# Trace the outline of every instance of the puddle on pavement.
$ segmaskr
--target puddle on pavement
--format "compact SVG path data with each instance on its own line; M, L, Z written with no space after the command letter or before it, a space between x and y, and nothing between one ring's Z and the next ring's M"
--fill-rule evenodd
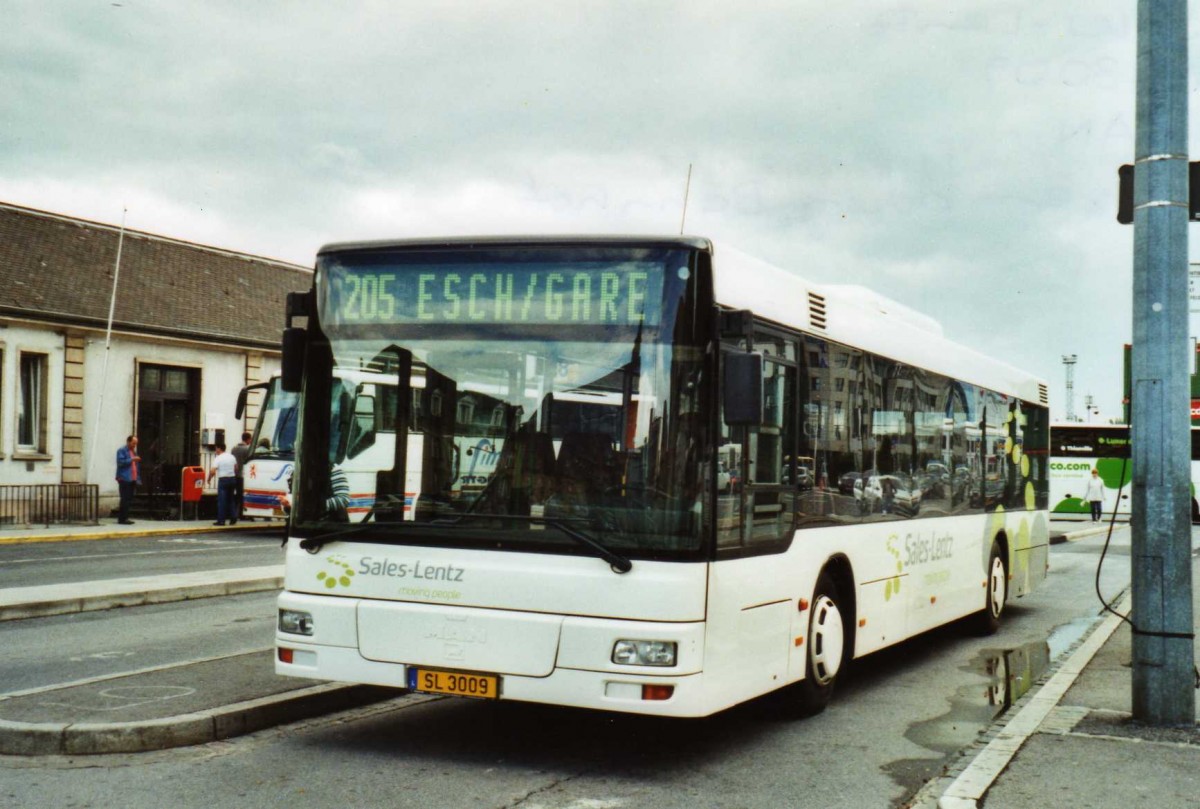
M1010 649L999 650L991 649L980 652L964 669L981 675L979 680L960 688L950 701L950 709L940 716L913 725L905 733L906 738L926 749L950 756L966 748L999 717L1028 692L1049 667L1052 658L1050 641L1041 641ZM901 786L914 790L941 773L945 759L926 758L893 761L882 769ZM1063 635L1056 640L1057 654L1074 642L1069 624L1062 627ZM1084 630L1085 626L1076 632L1075 637Z
M906 738L928 749L947 754L960 750L971 743L978 733L986 729L1028 691L1049 668L1051 663L1074 645L1098 620L1094 614L1086 614L1054 629L1046 639L1010 649L984 649L962 669L980 674L984 678L980 682L961 687L951 699L950 709L943 715L914 725L905 733Z
M983 650L965 669L982 675L982 680L961 687L951 699L949 710L941 716L913 725L905 734L906 738L928 749L947 754L956 752L972 742L977 735L1007 710L1028 691L1049 666L1051 657L1049 644L1044 641L1004 650Z

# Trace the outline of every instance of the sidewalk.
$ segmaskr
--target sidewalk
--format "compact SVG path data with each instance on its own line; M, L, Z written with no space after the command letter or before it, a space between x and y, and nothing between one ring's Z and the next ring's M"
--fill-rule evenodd
M1073 648L1047 678L1013 707L948 774L927 784L909 805L913 807L947 809L1026 809L1033 806L1129 807L1153 806L1157 809L1196 807L1200 802L1200 726L1161 728L1141 726L1132 720L1131 633L1128 623L1109 613ZM1200 617L1200 561L1193 548L1193 611ZM1108 529L1091 527L1066 533L1060 541L1073 541ZM1129 613L1131 600L1128 590L1113 608L1123 616Z
M283 524L281 520L256 519L252 521L242 520L236 525L216 526L209 520L137 521L130 525L121 525L113 518L101 518L99 525L84 525L56 524L47 526L39 525L0 528L0 545L21 544L43 542L78 541L131 537L235 531L276 531L282 535Z

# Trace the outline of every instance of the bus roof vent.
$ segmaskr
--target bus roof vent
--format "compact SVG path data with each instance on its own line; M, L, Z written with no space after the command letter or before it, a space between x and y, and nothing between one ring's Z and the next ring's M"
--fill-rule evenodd
M1049 401L1048 386L1043 383L1038 383L1039 399L1040 403L1049 406Z
M827 314L825 297L810 290L808 293L809 305L809 314L811 327L822 331L826 329L826 322Z

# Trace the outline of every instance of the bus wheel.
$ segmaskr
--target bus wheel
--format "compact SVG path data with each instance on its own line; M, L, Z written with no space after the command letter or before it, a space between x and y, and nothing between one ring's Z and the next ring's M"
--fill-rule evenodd
M1007 598L1008 582L1000 543L993 540L986 572L985 601L984 608L977 614L976 627L980 634L989 635L998 630Z
M836 584L827 572L822 572L817 582L810 607L806 675L805 679L789 687L791 694L791 713L797 717L807 717L821 712L830 701L838 675L844 663L847 644L846 618L839 607L839 596Z

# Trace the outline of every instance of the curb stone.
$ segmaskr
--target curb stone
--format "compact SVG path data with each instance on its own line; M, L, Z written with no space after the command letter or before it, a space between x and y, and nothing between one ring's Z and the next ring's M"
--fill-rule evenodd
M87 755L142 752L208 743L323 714L383 701L407 694L405 690L375 686L334 684L330 683L188 714L137 722L115 723L28 723L0 720L0 754L29 756L50 755Z

